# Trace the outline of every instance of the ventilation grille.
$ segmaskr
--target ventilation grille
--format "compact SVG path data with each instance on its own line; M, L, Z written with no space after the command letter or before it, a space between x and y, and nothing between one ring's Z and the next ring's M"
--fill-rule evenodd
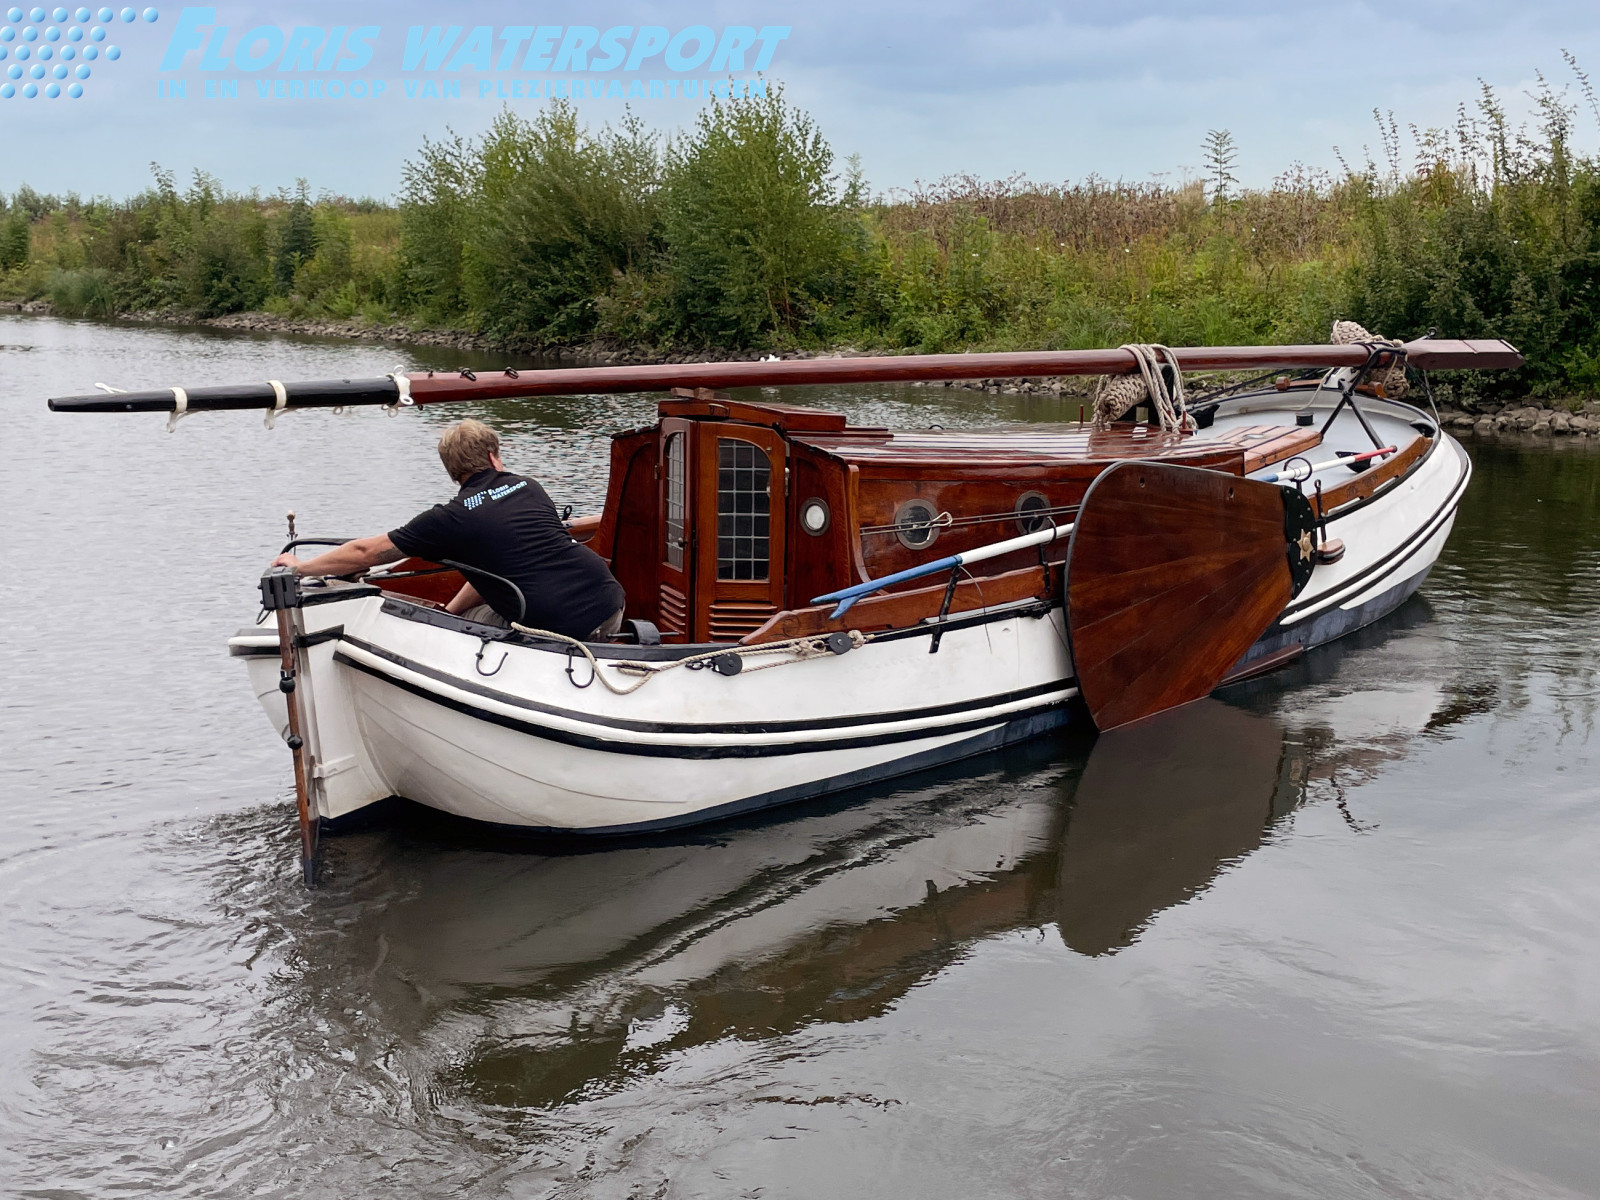
M664 583L660 586L658 610L658 625L663 631L686 635L688 631L686 598L674 588Z
M779 610L775 605L764 603L719 602L711 604L709 634L712 641L735 641L740 639L764 625Z

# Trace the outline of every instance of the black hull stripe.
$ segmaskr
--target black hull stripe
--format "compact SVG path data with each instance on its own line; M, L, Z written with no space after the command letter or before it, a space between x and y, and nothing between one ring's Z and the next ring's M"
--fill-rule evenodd
M843 738L817 742L740 745L684 746L629 742L553 729L532 720L482 709L396 677L336 651L335 660L397 688L470 717L553 742L608 753L662 758L715 759L778 757L872 747L945 736L992 727L1065 707L1067 699L1055 700L1015 712L964 720L936 727ZM1059 690L1067 685L1056 684L1050 690Z
M571 827L520 825L455 817L481 827L504 829L525 836L546 837L559 840L618 837L655 833L702 825L792 803L796 803L928 770L1042 736L1069 723L1069 710L1060 708L1039 714L1008 719L1005 725L943 747L922 751L870 767L670 817L607 826Z
M1347 610L1334 606L1299 623L1286 627L1275 627L1262 636L1239 662L1243 665L1296 644L1309 651L1338 640L1391 614L1420 588L1432 567L1414 573L1352 610ZM1229 687L1247 683L1252 680L1240 680L1233 684L1222 685Z
M1361 571L1313 597L1307 598L1286 608L1279 616L1278 623L1295 619L1297 614L1311 607L1337 601L1342 595L1352 595L1364 590L1398 568L1397 560L1409 559L1414 547L1426 541L1453 515L1470 480L1471 471L1465 470L1445 502L1423 523L1422 527L1388 553Z
M361 639L348 636L343 641L407 671L463 691L513 707L586 724L640 733L696 735L746 735L814 731L954 715L1018 701L1075 686L1074 679L1054 680L1017 690L943 705L880 713L781 721L733 723L670 723L612 717L545 704L493 688L425 665ZM336 661L374 671L336 650ZM588 664L575 667L581 674Z

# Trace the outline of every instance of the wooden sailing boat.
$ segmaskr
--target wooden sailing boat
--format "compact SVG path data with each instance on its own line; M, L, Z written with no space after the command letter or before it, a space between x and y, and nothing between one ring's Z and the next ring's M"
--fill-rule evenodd
M241 630L229 648L249 664L256 692L295 752L309 878L317 826L395 794L478 820L555 833L634 833L705 821L889 777L1041 734L1083 712L1104 730L1201 698L1225 680L1273 666L1383 616L1419 587L1442 547L1471 470L1465 454L1423 410L1384 397L1372 381L1398 369L1508 368L1522 360L1505 342L1424 342L1175 350L1157 391L1190 370L1315 369L1324 373L1227 395L1182 420L987 432L902 432L852 426L837 413L733 397L721 389L743 386L1145 372L1138 349L408 375L369 380L112 394L51 400L57 411L170 411L376 404L393 406L521 396L670 389L654 426L614 436L605 509L570 528L607 561L627 592L628 632L612 642L584 644L531 629L491 629L441 611L463 576L450 565L405 562L358 580L301 580L281 568L262 578L264 605L277 624Z

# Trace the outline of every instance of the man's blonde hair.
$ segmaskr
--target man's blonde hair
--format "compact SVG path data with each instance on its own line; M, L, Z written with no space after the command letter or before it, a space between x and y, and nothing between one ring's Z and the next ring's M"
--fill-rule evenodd
M492 468L490 456L499 452L499 438L495 431L485 424L474 419L464 419L448 427L441 436L438 449L441 460L452 480L461 483L480 471Z

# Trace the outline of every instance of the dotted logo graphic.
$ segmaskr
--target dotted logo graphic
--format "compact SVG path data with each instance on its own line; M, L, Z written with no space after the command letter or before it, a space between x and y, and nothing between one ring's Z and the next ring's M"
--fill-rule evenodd
M63 94L76 100L84 95L84 83L94 72L90 64L99 59L117 61L123 52L114 44L107 43L108 27L117 19L130 24L140 19L153 24L160 16L155 8L145 8L142 14L130 7L117 11L107 7L95 11L85 7L73 11L60 7L49 11L39 6L27 11L14 7L6 12L6 23L0 32L0 98L60 98Z

